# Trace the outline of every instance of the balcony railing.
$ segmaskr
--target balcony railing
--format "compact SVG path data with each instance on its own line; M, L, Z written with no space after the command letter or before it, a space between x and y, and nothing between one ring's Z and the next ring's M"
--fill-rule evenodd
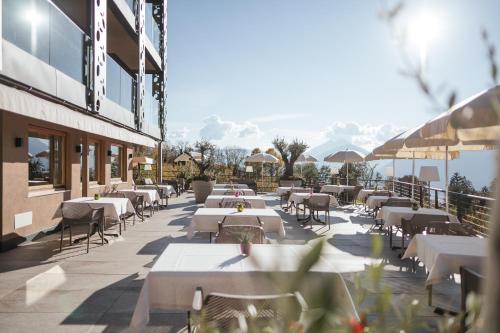
M82 83L86 83L84 54L86 49L86 41L90 39L85 33L51 2L44 0L21 1L17 0L2 0L2 37L20 48Z
M106 97L115 102L131 112L134 112L136 81L135 77L118 64L110 55L107 56L106 79Z

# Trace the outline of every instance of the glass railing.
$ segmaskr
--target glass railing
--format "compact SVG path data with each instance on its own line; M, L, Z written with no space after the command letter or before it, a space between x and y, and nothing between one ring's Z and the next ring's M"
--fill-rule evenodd
M146 121L152 125L159 126L159 101L154 97L153 82L153 74L146 74L146 80L144 103L144 116Z
M153 16L153 11L152 4L150 3L146 3L145 24L145 30L146 34L151 42L152 42L154 47L159 54L160 50L160 40L161 42L160 34L160 30L159 26L160 22L156 22Z
M2 0L2 37L20 48L47 63L80 82L85 83L84 72L85 34L65 15L51 3L45 0L22 1L18 0Z
M127 109L128 111L133 112L134 98L134 94L136 82L135 77L131 75L123 68L111 57L107 54L106 77L106 97Z
M129 7L132 11L134 14L135 12L135 0L126 0L126 2Z

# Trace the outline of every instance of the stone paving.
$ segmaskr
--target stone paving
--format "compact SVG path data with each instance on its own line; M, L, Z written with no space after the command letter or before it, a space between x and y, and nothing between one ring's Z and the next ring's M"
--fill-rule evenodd
M42 235L37 239L16 249L0 254L0 327L2 332L121 332L128 326L144 279L155 260L170 243L208 242L208 235L198 234L191 240L186 239L186 227L190 222L193 212L200 206L195 205L192 194L185 194L178 198L172 198L167 209L163 209L144 222L129 225L121 237L112 241L109 245L101 246L96 236L91 244L90 253L86 254L84 244L65 247L59 254L59 234ZM319 239L326 239L325 255L332 260L342 273L351 291L354 272L366 277L366 266L376 259L371 258L371 233L379 233L372 230L373 220L364 214L361 208L353 207L331 210L331 230L320 224L303 228L296 220L295 216L279 210L279 201L276 196L266 195L266 202L269 207L278 209L283 218L287 234L282 242L302 244ZM382 284L391 288L396 301L404 294L421 302L423 308L420 319L434 325L435 319L439 318L427 304L427 293L424 287L425 271L420 267L416 273L410 272L410 262L398 259L399 252L389 249L387 239L383 235L384 245L382 256L385 267ZM151 317L147 332L186 332L186 314L182 312L154 312ZM458 310L460 291L458 284L451 280L437 286L434 290L434 304L452 310ZM362 307L370 306L374 297L373 292Z

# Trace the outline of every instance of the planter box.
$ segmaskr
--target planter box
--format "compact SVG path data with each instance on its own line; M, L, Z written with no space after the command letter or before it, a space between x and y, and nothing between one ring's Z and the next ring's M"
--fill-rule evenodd
M204 203L205 203L206 199L211 193L214 187L215 182L213 181L206 181L196 180L192 182L192 188L194 192L195 196L195 200L197 204Z

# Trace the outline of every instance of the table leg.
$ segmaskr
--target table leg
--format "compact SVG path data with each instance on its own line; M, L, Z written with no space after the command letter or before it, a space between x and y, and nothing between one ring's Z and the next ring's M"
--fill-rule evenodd
M428 285L430 286L427 286L428 292L428 305L431 306L432 306L432 285Z
M191 333L191 312L189 311L187 311L187 329L188 333Z

